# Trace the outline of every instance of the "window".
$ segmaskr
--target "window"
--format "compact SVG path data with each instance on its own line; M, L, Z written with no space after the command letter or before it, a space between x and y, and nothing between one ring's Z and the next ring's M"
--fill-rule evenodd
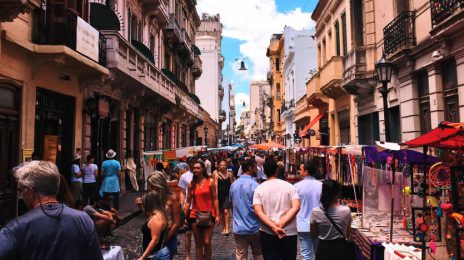
M364 34L364 28L363 30L364 22L364 11L363 0L355 0L351 1L351 9L353 12L353 16L352 14L354 26L352 26L352 27L354 31L354 37L353 41L355 44L355 46L363 46L364 38L363 40ZM398 0L402 2L406 2L408 1L402 0Z
M347 54L347 32L346 17L346 13L344 13L341 15L342 25L342 31L343 49L343 56L346 56Z
M276 99L280 100L281 98L281 88L280 83L276 83Z
M337 20L334 27L335 27L335 39L336 55L339 56L341 55L340 44L340 30L339 21Z
M323 39L322 44L322 56L321 59L322 57L321 61L322 61L321 67L325 65L326 63L326 43L325 39Z
M280 71L280 58L276 58L276 71Z
M278 118L277 117L278 120L279 125L281 122L281 110L279 109L277 109L277 116Z
M129 38L129 41L138 40L140 40L139 35L140 37L139 33L140 27L138 19L134 14L132 14L130 10L128 10L128 14L129 26L128 25L129 30L128 34Z
M358 134L359 144L364 145L374 145L376 140L380 140L379 121L379 117L378 112L374 112L366 115L360 116L358 116Z
M339 112L338 113L339 120L340 136L340 144L349 144L350 142L350 114L348 109L347 109Z
M147 151L153 151L157 149L156 143L156 124L157 120L156 119L156 115L153 113L147 113L145 117L144 126L144 149Z
M420 125L421 133L424 134L430 131L431 129L430 103L429 94L428 75L427 71L421 71L417 73L417 86L419 101L419 107Z
M401 140L401 124L400 111L399 106L395 106L388 109L389 114L389 118L390 124L389 123L390 132L390 136L391 142L399 143Z
M442 72L443 88L444 105L445 115L445 120L452 122L459 122L459 103L458 98L457 77L457 73L455 60L448 60L443 63L441 67Z
M155 53L155 36L152 34L150 34L150 50L154 56Z

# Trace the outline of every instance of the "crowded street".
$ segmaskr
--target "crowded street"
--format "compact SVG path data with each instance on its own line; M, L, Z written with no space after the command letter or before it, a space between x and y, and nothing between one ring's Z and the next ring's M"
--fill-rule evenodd
M109 260L421 260L464 260L464 0L0 0L0 260L30 259Z

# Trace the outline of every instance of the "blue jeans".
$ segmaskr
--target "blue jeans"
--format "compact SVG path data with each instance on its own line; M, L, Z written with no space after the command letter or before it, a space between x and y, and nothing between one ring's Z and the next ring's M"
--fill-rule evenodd
M318 239L312 239L310 235L310 232L298 232L298 238L300 249L300 253L302 257L302 260L312 260L316 252L318 244Z
M161 249L153 254L153 255L148 257L148 259L159 260L170 260L170 255L169 250L166 246Z

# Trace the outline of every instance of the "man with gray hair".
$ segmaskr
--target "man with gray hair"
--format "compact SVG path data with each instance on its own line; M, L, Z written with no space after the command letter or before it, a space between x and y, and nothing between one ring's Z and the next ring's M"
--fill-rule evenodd
M57 200L60 183L60 174L55 164L45 161L33 161L18 168L14 174L18 184L18 195L29 209L27 213L14 219L0 230L0 259L103 259L99 246L94 224L86 213L72 209Z

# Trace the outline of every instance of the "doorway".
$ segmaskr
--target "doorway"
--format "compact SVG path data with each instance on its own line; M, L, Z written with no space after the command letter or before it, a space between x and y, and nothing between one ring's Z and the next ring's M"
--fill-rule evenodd
M75 117L75 97L69 96L45 89L41 88L37 88L36 101L36 107L34 149L35 153L43 160L47 160L56 164L61 174L68 180L70 176L70 167L74 149L73 148Z
M16 213L16 192L14 180L10 170L19 163L19 135L20 129L19 125L20 107L20 92L19 88L4 84L0 84L0 167L0 210L0 228L10 220L14 218Z

